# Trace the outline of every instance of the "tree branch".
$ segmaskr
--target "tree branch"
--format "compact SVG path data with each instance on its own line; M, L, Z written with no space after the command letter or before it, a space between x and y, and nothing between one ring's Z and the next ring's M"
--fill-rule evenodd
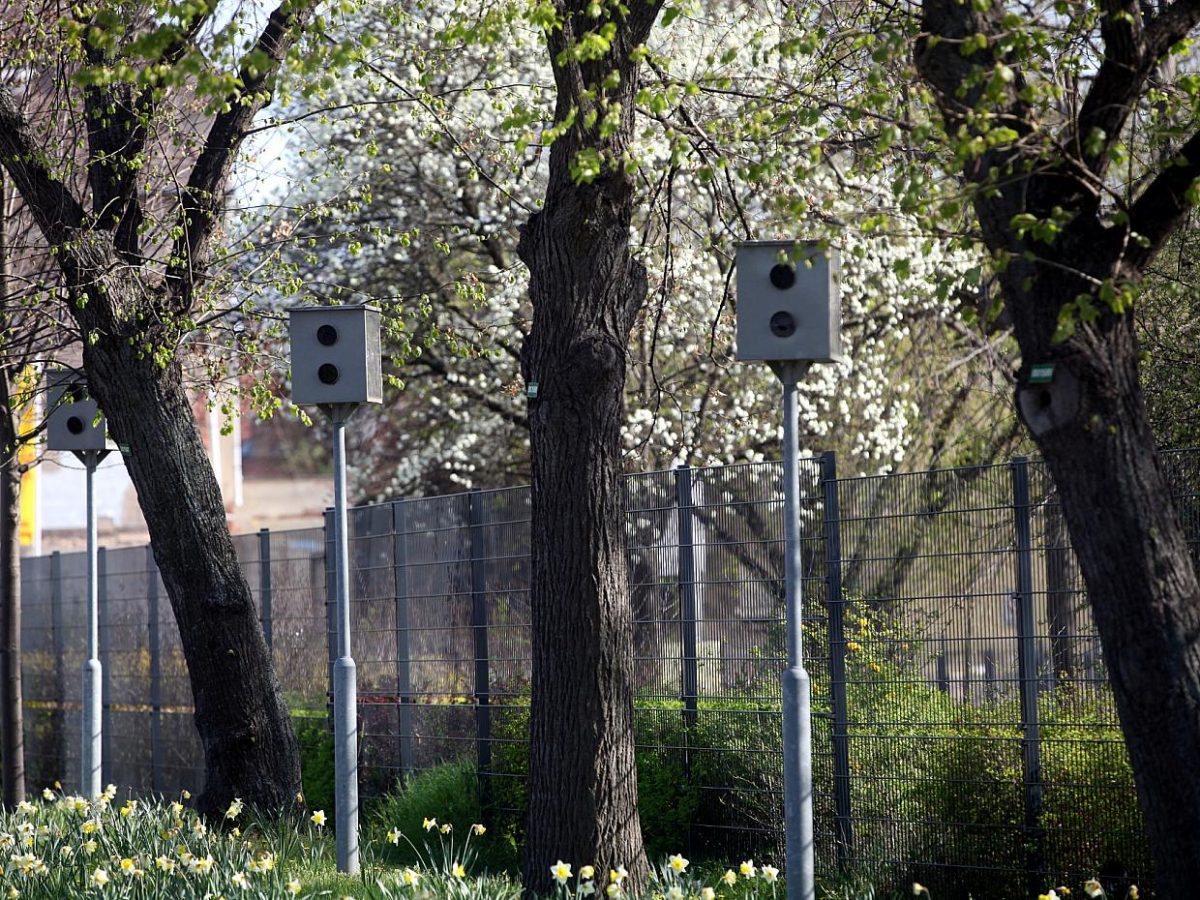
M238 150L258 112L269 102L274 79L287 53L314 10L314 0L280 0L239 71L240 88L227 98L227 106L214 120L182 196L179 220L179 237L175 240L166 276L175 305L182 309L189 308L195 287L203 277L208 256L210 240L217 223L225 186Z
M8 172L51 248L62 248L82 225L84 214L83 208L66 186L52 174L43 161L43 154L31 133L29 125L17 105L9 87L0 83L0 163Z
M1129 221L1127 226L1112 226L1123 230L1127 227L1146 239L1145 246L1132 245L1126 255L1127 265L1136 266L1139 272L1157 252L1170 234L1177 228L1194 203L1189 197L1190 189L1200 176L1200 131L1197 131L1174 155L1172 162L1163 169L1142 192L1129 209Z
M1071 148L1092 172L1101 175L1108 166L1110 149L1119 139L1126 121L1135 108L1148 80L1161 58L1200 21L1200 0L1178 0L1143 27L1140 5L1132 0L1107 0L1101 22L1101 32L1105 47L1105 57L1082 104L1075 124L1063 138L1064 145Z

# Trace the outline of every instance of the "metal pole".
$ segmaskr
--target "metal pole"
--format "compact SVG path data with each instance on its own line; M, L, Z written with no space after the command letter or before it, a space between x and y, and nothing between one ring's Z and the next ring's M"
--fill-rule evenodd
M811 684L803 661L801 552L799 526L798 414L797 384L807 370L806 362L778 362L776 370L784 386L784 422L783 435L785 522L785 576L787 625L788 669L782 673L783 726L787 894L788 900L815 900L813 829L811 739Z
M349 403L331 406L330 413L334 430L334 508L338 643L339 654L334 667L334 691L336 852L338 872L356 874L359 870L358 825L357 695L355 663L351 655L349 597L348 540L345 466L345 422L355 407Z
M94 492L94 477L99 455L96 451L81 451L86 473L87 598L87 656L82 669L82 696L83 700L81 766L81 791L86 798L94 798L102 794L102 667L99 659L98 604L97 525Z

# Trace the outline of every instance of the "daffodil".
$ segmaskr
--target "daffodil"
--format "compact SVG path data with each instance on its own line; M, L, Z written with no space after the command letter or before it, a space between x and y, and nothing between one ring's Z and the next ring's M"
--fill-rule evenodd
M17 812L23 815L31 815L36 811L36 807L31 803L26 800L22 800L17 806Z
M459 862L455 862L452 867L452 876L456 878L466 878L466 871L464 866Z
M628 878L628 872L623 865L619 865L615 870L610 870L609 879L611 883L620 885Z
M1139 893L1137 885L1131 885L1128 891L1127 896L1128 900L1139 900Z
M225 813L225 818L231 820L235 819L242 813L244 806L243 801L239 798L235 798L230 804Z
M437 822L435 818L424 818L423 821L422 826L424 830L429 831L437 827Z
M108 883L110 879L107 871L103 868L98 867L93 872L90 879L93 884L99 887L102 887Z
M386 840L394 845L398 845L401 837L401 833L398 829L394 828L387 832L386 836Z
M295 879L287 881L285 888L287 892L293 895L299 895L301 888L301 883Z
M420 873L410 867L406 867L402 874L402 881L405 886L416 886L420 879Z
M310 817L312 823L318 826L324 826L327 818L324 810L315 810Z
M487 831L486 827L482 824L476 823L471 826L471 831L477 836L481 836Z
M155 864L158 869L167 873L173 873L176 867L176 864L174 860L164 855L160 855L155 859Z
M676 873L681 873L685 871L689 865L689 861L680 854L674 854L669 857L668 864L671 870Z
M767 883L773 883L777 881L779 873L778 869L770 865L763 865L761 868L761 875Z
M246 874L242 872L235 872L232 877L231 880L234 885L243 890L247 889L249 886L249 880Z
M130 873L136 868L136 864L132 858L122 858L119 865L122 872L126 874Z
M452 830L452 825L449 823L445 823L440 826L441 833L446 834L450 833Z
M585 865L580 869L579 876L581 879L588 880L594 878L595 871L593 865Z
M755 877L757 870L752 859L741 862L739 868L739 872L743 878L751 879Z
M666 892L666 900L684 900L684 894L682 889L677 885L671 885Z
M572 870L571 865L560 860L550 867L551 873L555 880L561 885L565 884L572 876Z
M700 900L716 900L716 891L711 887L705 887L701 889L700 896Z
M731 869L727 869L721 879L727 886L731 886L735 884L737 880L737 874Z

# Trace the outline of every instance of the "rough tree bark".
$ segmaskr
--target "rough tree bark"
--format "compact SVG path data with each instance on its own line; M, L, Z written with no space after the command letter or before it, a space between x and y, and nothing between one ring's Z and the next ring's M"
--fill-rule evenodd
M605 4L601 19L589 14L587 2L560 0L554 5L562 23L546 35L557 88L556 122L575 114L576 123L553 144L544 207L523 226L517 252L529 270L534 323L521 353L525 383L538 385L528 407L531 444L531 606L533 645L528 827L524 861L526 895L550 892L550 866L558 859L594 864L601 873L623 864L631 874L625 888L637 894L648 873L638 815L633 733L632 620L625 555L620 438L629 333L648 290L645 269L630 256L629 231L634 202L633 179L621 166L632 131L639 68L633 52L646 38L662 3L635 1L622 13L618 4ZM609 16L617 31L600 59L575 61L570 51L585 32L603 29ZM589 182L572 178L572 166L581 151L595 152L602 161L602 172ZM602 135L603 104L620 103L619 124ZM619 73L619 83L600 87L611 72ZM588 109L599 110L592 125L586 125Z
M159 275L142 254L142 204L150 188L138 183L139 159L157 123L155 92L126 83L82 90L82 106L87 126L87 178L91 209L45 167L29 125L8 89L0 86L0 158L58 262L70 300L69 309L84 336L84 365L90 392L97 399L123 455L149 530L153 551L177 621L195 702L195 720L205 755L206 782L198 803L204 812L220 813L235 796L268 812L291 808L300 785L299 750L248 586L236 559L219 488L198 433L175 350L186 334L180 325L194 311L233 160L255 116L270 99L272 82L287 51L312 13L311 2L284 0L269 17L239 76L240 86L224 110L214 117L179 195L174 241ZM169 65L181 59L210 14L202 3L175 43L163 50L161 61ZM88 64L105 66L114 60L94 52Z
M1024 84L1019 58L1001 59L991 38L1002 33L1003 6L986 9L952 0L923 0L923 37L915 49L919 72L936 93L949 133L977 134L983 120L970 114L976 105L990 110L1020 138L968 161L965 177L990 187L975 194L974 205L986 246L1004 263L997 276L1023 357L1016 392L1021 414L1046 461L1060 495L1067 526L1085 579L1145 817L1161 897L1192 898L1200 877L1200 765L1200 588L1152 439L1138 380L1138 347L1131 311L1117 312L1101 293L1103 286L1135 283L1156 251L1187 214L1189 188L1200 173L1200 133L1191 136L1123 209L1125 216L1106 220L1100 202L1110 154L1163 55L1200 22L1200 4L1180 0L1146 21L1137 1L1101 3L1104 57L1081 104L1058 135L1040 133L1020 92ZM1080 320L1072 337L1054 339L1062 306L1083 295L1103 314L1091 322ZM1062 231L1049 244L1020 235L1013 217L1026 213L1063 222ZM989 71L1003 61L1016 73L999 101L986 95ZM1057 367L1050 385L1029 384L1030 366L1050 362ZM977 35L989 36L988 46L965 56L962 42ZM1041 153L1053 137L1057 154Z

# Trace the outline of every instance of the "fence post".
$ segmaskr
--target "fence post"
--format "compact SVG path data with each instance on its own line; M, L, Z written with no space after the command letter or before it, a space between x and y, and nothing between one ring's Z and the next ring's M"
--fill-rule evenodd
M1031 515L1027 457L1015 457L1011 464L1016 545L1017 591L1012 597L1019 607L1017 619L1019 678L1023 734L1023 775L1027 856L1026 870L1030 873L1031 886L1040 885L1039 875L1043 867L1042 838L1042 780L1038 707L1038 680L1036 650L1036 624L1033 593Z
M846 663L846 641L844 633L844 600L842 594L839 500L835 452L827 451L821 457L826 563L826 602L830 661L831 729L833 758L836 847L839 866L844 867L849 863L853 845Z
M98 616L97 623L99 643L98 652L101 665L101 712L102 732L101 761L102 783L106 784L110 782L113 774L112 757L113 748L112 691L111 633L107 591L107 571L106 548L100 546L97 550L97 606Z
M394 544L395 626L397 655L398 739L399 766L405 782L410 778L415 768L413 749L413 711L412 706L410 608L407 565L407 521L406 510L402 501L393 501L392 506L392 525Z
M259 532L259 549L260 621L266 643L269 651L273 651L272 590L272 576L270 534L270 528L262 528Z
M51 731L54 754L59 771L53 773L55 778L65 778L68 768L65 720L65 706L66 698L64 665L65 647L62 570L61 552L55 550L51 556L51 625L54 648L54 708Z
M490 675L489 669L488 622L486 599L486 584L487 566L483 528L483 512L481 492L477 487L468 493L470 536L472 600L472 623L474 638L475 666L474 686L476 705L477 731L477 752L481 807L487 810L491 801L490 778L491 762Z
M324 558L325 570L326 639L328 660L327 669L327 713L329 727L332 731L334 672L338 650L337 646L336 597L337 587L336 580L337 576L335 561L333 509L327 509L324 514L325 553Z
M146 584L148 615L148 637L150 664L150 694L151 714L150 723L151 745L151 775L152 791L160 794L164 789L163 776L164 768L162 729L161 658L158 575L152 547L146 545Z
M684 721L689 727L696 722L698 695L698 667L697 658L698 636L693 523L692 470L687 465L680 465L675 471L678 517L678 571L681 607L680 612L681 642L682 695Z

